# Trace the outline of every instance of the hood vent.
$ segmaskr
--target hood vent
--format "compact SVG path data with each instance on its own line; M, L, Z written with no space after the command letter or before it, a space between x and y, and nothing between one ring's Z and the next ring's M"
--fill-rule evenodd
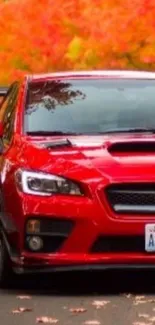
M155 141L134 141L132 142L123 142L115 143L109 146L108 149L109 153L144 153L155 153Z

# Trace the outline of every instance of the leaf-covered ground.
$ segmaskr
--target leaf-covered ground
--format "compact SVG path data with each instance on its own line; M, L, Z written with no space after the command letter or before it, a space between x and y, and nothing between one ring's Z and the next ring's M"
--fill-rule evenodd
M59 325L150 325L155 325L155 287L154 272L119 272L115 271L113 272L107 272L79 274L75 275L71 274L67 275L62 274L54 278L54 283L52 286L52 277L45 277L41 276L41 279L35 277L27 279L23 284L18 283L14 286L14 290L0 291L0 316L2 324L9 325L55 324Z

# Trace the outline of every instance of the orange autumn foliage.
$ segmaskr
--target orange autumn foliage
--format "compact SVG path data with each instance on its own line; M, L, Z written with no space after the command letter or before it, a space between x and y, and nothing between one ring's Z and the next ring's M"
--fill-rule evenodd
M38 73L64 70L105 69L136 69L155 70L155 0L51 0L0 0L0 83L8 83L26 72L31 73Z

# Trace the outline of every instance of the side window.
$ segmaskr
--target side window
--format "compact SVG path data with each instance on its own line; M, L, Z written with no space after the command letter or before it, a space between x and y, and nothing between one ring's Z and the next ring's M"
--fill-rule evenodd
M11 141L13 133L15 117L15 110L17 101L18 93L19 86L18 83L14 83L16 84L13 84L12 88L6 99L6 103L5 101L2 106L4 105L4 110L1 106L3 116L2 119L4 127L4 132L3 139L4 143L8 144Z

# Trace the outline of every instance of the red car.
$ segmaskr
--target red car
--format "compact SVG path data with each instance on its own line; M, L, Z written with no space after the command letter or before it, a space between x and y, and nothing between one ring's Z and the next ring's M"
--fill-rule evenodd
M155 268L155 73L132 71L91 71L89 72L70 72L28 76L21 81L14 82L7 91L1 88L1 95L6 93L1 103L0 112L0 148L1 154L0 179L1 183L0 196L1 207L0 220L1 230L0 245L0 285L6 284L12 271L19 274L29 273L76 270L119 268Z

